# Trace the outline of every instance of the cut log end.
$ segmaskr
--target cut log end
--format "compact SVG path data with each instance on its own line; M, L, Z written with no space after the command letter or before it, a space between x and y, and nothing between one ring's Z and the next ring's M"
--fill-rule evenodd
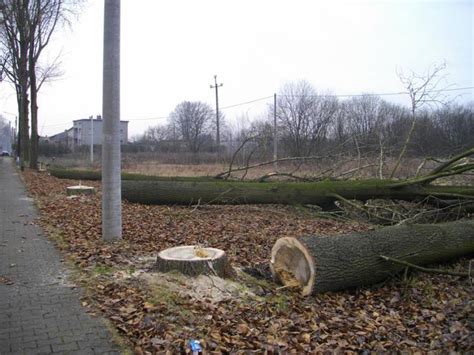
M418 267L448 261L474 252L474 220L460 220L455 222L443 223L433 225L427 224L400 225L360 232L356 232L334 236L307 235L296 238L287 237L277 240L272 250L271 259L271 269L275 278L287 287L298 286L303 295L354 288L377 283L405 270L407 266ZM385 261L380 255L386 256Z
M68 196L85 195L91 195L95 193L95 188L90 186L80 185L76 185L78 186L70 186L66 188L66 191Z
M299 287L302 295L308 295L312 293L315 280L315 264L313 258L310 254L305 246L297 238L285 237L277 240L272 249L271 256L271 270L274 278L287 287Z
M178 246L161 251L158 255L154 268L155 271L164 272L177 271L190 276L197 276L202 274L207 275L212 275L222 277L226 277L231 275L231 269L228 263L226 255L224 251L219 249L194 246Z

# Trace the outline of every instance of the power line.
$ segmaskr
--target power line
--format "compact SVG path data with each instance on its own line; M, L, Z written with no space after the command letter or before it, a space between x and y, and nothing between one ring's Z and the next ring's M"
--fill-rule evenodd
M42 128L47 127L54 127L66 125L70 125L70 123L68 122L64 122L62 123L47 125L42 125Z
M392 93L383 93L365 94L345 95L332 95L334 96L338 97L342 97L373 96L389 96L406 95L409 93L407 92L394 92ZM456 91L460 91L465 90L474 89L474 87L465 87L461 88L450 88L435 90L430 90L430 92L441 93L439 92ZM330 96L332 96L331 95L327 95Z
M439 90L431 90L432 92L436 92L453 91L458 91L465 90L474 89L474 87L464 87L462 88L450 88Z
M409 94L406 92L393 92L389 93L378 93L356 94L344 94L336 95L338 94L330 95L332 94L322 95L311 95L314 96L339 97L350 97L373 96L388 96L405 95ZM273 98L273 95L270 96L262 97L254 100L243 102L222 107L219 109L222 110L231 108L254 103L260 101L267 100ZM459 91L466 90L474 89L474 86L470 87L454 88L435 90L431 90L431 92ZM302 95L280 95L278 96L293 97L297 97Z
M374 96L388 96L407 95L407 92L391 92L389 93L378 93L356 94L343 94L339 95L335 94L319 95L308 95L308 97L314 97L318 96L329 97L351 97ZM228 109L270 99L274 97L273 95L259 98L252 100L226 106L219 109L221 110ZM470 86L468 87L455 88L451 88L436 90L431 90L431 92L446 92L455 91L470 90L474 89L474 86ZM169 116L159 116L155 117L141 118L128 119L128 121L145 121L156 120L169 119ZM69 125L68 121L63 123L48 125L43 125L43 128L48 127L55 127L65 125ZM277 96L290 97L300 97L305 95L279 95Z
M375 96L389 96L408 95L408 92L393 92L389 93L374 93L352 94L343 94L339 95L335 94L310 95L280 95L278 96L291 97L346 97L352 97ZM451 88L436 90L430 90L430 92L438 93L443 92L452 91L456 91L469 90L474 89L473 85L470 87L455 88Z
M128 121L139 121L156 120L167 119L170 117L168 116L161 116L157 117L141 118L132 119L128 119Z
M248 104L260 101L265 100L272 98L273 98L273 95L265 97L264 97L257 99L245 102L240 103L227 106L221 108L221 110L231 108Z

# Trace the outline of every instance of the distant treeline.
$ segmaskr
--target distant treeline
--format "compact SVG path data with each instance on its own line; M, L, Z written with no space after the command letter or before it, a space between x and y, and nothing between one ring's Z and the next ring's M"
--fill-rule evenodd
M353 155L374 155L397 156L406 142L410 131L411 135L405 156L411 157L451 155L474 145L474 103L456 104L421 105L413 109L389 102L376 95L362 95L343 100L329 94L318 94L306 80L285 85L277 96L276 119L276 133L278 157L318 155L322 152L341 153ZM149 127L143 134L134 138L133 142L122 146L123 153L140 153L147 152L171 154L176 162L181 154L183 161L189 161L191 155L194 161L205 161L219 152L220 157L230 159L237 151L236 157L240 162L272 159L275 139L274 106L269 104L267 115L246 124L243 119L232 127L221 113L220 146L217 148L215 113L209 105L201 102L184 101L176 106L167 124ZM53 156L71 153L71 147L42 142L39 149L43 156ZM87 145L74 148L74 153L86 154L90 149ZM100 154L100 149L96 146L95 151Z
M390 103L378 96L368 95L354 97L348 100L341 100L334 96L316 95L313 89L303 82L302 87L287 88L286 95L280 95L277 104L277 144L279 157L316 155L322 151L341 152L351 152L351 154L379 154L382 150L385 155L395 156L402 148L415 120L415 124L406 152L406 156L440 156L452 154L474 145L474 104L446 104L435 107L425 106L415 112L398 104ZM211 114L204 120L198 121L191 113L187 114L173 113L170 123L148 128L144 134L136 138L132 145L138 151L151 151L167 153L211 153L216 151L214 121L216 116ZM272 159L275 140L273 106L269 106L267 117L252 121L247 127L233 128L223 124L220 151L230 157L240 147L239 155L243 157L251 155L251 159ZM199 104L187 102L190 106Z

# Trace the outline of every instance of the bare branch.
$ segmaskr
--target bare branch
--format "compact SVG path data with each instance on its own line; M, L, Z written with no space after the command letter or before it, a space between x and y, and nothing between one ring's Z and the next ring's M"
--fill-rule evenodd
M334 155L317 156L299 157L289 157L281 158L274 160L267 161L246 166L232 169L230 173L235 172L253 169L259 167L270 165L276 162L301 161L302 162L306 161L319 160L339 157L343 154L336 154ZM215 176L218 178L228 172L226 171Z
M434 175L445 170L455 163L464 158L469 156L474 155L474 148L471 148L447 161L439 166L430 173L430 175Z
M383 260L403 265L425 273L438 274L455 276L466 277L471 277L470 273L459 272L440 269L436 269L423 267L398 259L382 255L379 256L383 259Z
M411 102L411 106L412 122L404 143L390 176L390 179L394 177L406 152L416 125L417 117L417 110L421 108L425 104L441 102L439 98L442 92L442 90L437 89L441 81L446 77L439 74L446 69L446 63L444 62L433 67L434 68L428 70L426 74L422 75L418 75L412 71L410 76L406 76L399 72L399 78L403 85L404 85Z
M226 179L230 177L232 170L233 165L238 153L241 151L246 144L247 143L252 140L255 139L255 136L251 136L246 138L245 138L237 149L232 156L228 171L220 173L219 174L215 176L215 178L219 178Z

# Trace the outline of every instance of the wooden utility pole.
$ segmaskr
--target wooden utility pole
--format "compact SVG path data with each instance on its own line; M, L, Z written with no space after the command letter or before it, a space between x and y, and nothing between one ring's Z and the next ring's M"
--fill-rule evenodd
M215 83L215 85L210 85L211 89L215 88L216 102L216 140L218 153L219 153L220 141L220 131L219 112L218 93L218 88L223 86L223 83L218 84L217 81L217 75L214 75Z
M122 235L121 192L121 168L120 135L120 0L105 0L104 15L103 88L103 132L102 155L102 238L107 241L113 241L121 239Z

